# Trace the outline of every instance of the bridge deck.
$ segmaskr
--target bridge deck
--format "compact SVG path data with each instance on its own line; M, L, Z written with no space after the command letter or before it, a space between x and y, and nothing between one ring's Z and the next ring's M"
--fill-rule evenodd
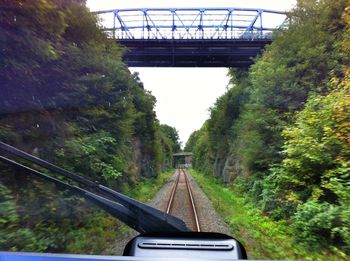
M200 40L196 39L192 40L159 40L155 39L143 40L135 40L126 39L117 41L128 49L124 55L124 60L128 66L133 67L247 67L253 63L252 59L262 52L265 45L271 43L270 39L260 40L248 40L216 39L210 40L206 39Z

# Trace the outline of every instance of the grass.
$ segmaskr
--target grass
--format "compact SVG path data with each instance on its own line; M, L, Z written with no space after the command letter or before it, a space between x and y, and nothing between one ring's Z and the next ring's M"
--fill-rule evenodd
M131 197L142 202L146 202L152 199L156 194L164 185L168 180L175 170L173 169L168 171L160 173L156 178L152 179L144 179L127 191L126 194Z
M121 229L123 229L118 220L108 214L101 211L99 211L87 217L84 223L81 228L72 230L67 235L71 240L67 245L65 253L86 254L100 254L104 252L107 246L112 245L119 238Z
M263 215L260 211L247 201L245 197L224 184L216 178L202 174L194 170L190 170L191 174L209 198L217 212L221 215L229 226L232 234L236 238L245 246L249 258L254 259L272 259L307 260L348 260L344 253L335 248L333 251L319 251L308 249L301 244L293 240L294 229L285 222L280 222L274 221Z

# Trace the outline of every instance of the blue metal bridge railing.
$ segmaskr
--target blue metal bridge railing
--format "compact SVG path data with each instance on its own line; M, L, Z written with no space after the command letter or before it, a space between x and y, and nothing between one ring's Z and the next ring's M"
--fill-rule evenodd
M273 30L281 28L286 24L287 16L284 12L271 10L243 8L139 8L137 9L116 9L96 12L102 20L101 25L103 29L111 38L123 40L132 39L138 40L155 39L174 39L178 40L185 39L204 39L208 40L213 39L243 39L247 40L262 39L270 39Z

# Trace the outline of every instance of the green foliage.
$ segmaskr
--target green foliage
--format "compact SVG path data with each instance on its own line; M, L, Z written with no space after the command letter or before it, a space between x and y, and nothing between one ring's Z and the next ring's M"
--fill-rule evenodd
M2 58L0 64L2 78L20 83L26 80L35 80L34 74L36 69L40 67L40 63L55 60L59 55L54 45L60 40L64 31L67 26L64 21L63 14L53 2L41 0L43 1L32 1L23 3L19 1L4 1L1 5L1 23L0 30L2 37L0 41L0 54Z
M249 97L234 127L236 138L232 144L232 149L239 157L243 174L259 171L266 171L270 164L278 163L281 159L280 153L283 142L281 133L284 127L294 121L293 112L302 109L310 93L325 93L328 89L327 81L331 78L332 73L338 73L341 68L342 56L336 41L343 33L344 23L342 19L342 14L346 1L338 1L334 6L332 1L318 1L300 2L296 9L291 12L291 22L288 29L275 33L274 43L267 47L264 53L251 68L244 88L248 88ZM309 12L319 14L310 16Z
M335 203L337 199L334 196L334 188L329 183L332 178L338 179L348 179L347 175L344 176L344 171L350 159L350 151L348 142L346 137L350 133L348 125L349 119L349 109L350 101L347 96L348 90L346 90L332 92L324 97L317 96L310 98L304 110L299 113L296 120L295 126L285 129L283 133L286 139L284 150L285 158L282 162L282 166L285 171L289 173L288 187L297 191L302 191L309 190L308 194L315 199L322 198L323 200ZM305 200L303 197L299 199Z
M179 138L178 131L173 127L169 126L165 124L161 124L158 131L158 135L160 139L160 144L162 149L160 153L163 167L163 169L168 169L173 167L173 154L180 151L181 149L181 144L179 140Z
M301 237L296 240L292 238L301 231L295 231L295 228L284 221L275 221L263 215L253 204L249 203L241 192L229 187L219 180L211 176L205 175L194 170L190 170L191 174L212 202L214 207L225 220L229 227L233 236L241 241L247 250L249 259L259 259L316 260L347 260L346 254L338 248L334 246L330 251L326 248L320 249L309 249L304 245L305 240ZM333 218L331 217L326 217L325 223Z
M109 134L102 131L93 135L86 136L67 141L64 148L62 148L57 153L59 157L57 160L62 166L66 166L76 173L87 173L91 179L106 183L111 180L114 180L121 176L123 171L129 166L125 166L127 159L127 153L123 158L120 154L116 145L116 140L111 136Z
M311 200L301 205L300 204L294 216L294 226L296 229L296 239L303 243L307 244L314 247L324 247L331 241L337 241L336 238L338 235L338 229L336 224L339 223L339 209L338 207L328 203L320 203L314 200Z
M236 137L233 141L231 147L240 158L240 163L243 174L249 175L250 172L266 171L269 165L279 161L280 157L278 153L281 145L282 145L281 130L285 124L283 120L281 120L277 111L273 109L268 108L258 105L249 105L243 113L241 114L239 119L233 129L235 133Z
M209 172L210 174L212 170L213 158L211 152L210 154L209 145L209 139L207 129L207 121L202 127L201 129L196 132L194 139L196 139L196 143L192 149L193 155L193 165L198 169L204 172ZM185 147L187 147L191 145L187 145L188 144L188 142Z
M289 13L290 19L285 29L274 32L274 41L255 62L247 72L230 69L230 87L211 109L211 115L200 130L193 133L186 146L192 149L194 156L194 167L206 173L223 177L225 182L234 181L235 188L245 195L254 206L260 208L264 214L278 220L286 220L295 226L293 233L295 239L315 248L336 246L343 251L349 251L349 229L350 165L349 140L350 134L349 67L349 35L350 25L348 1L317 0L299 0L295 9Z
M349 172L350 150L348 139L350 132L348 124L350 120L349 115L350 102L348 94L349 90L345 87L332 91L326 96L315 96L310 98L304 110L297 115L295 125L285 129L283 133L286 139L284 147L285 159L276 167L271 175L266 178L263 200L266 205L271 201L267 198L273 198L278 207L270 209L276 217L289 217L293 215L298 232L295 236L312 245L322 244L345 244L348 249L349 226L347 205L349 204L350 180ZM281 216L280 211L288 212Z
M190 136L185 145L184 150L184 151L189 152L193 151L194 148L199 138L200 134L201 133L197 130L193 132L192 132Z
M131 197L136 199L142 202L147 202L153 198L156 194L164 185L169 179L172 174L174 173L174 169L170 169L170 170L160 173L156 178L150 179L144 179L142 180L138 183L128 190L127 194Z
M181 148L181 144L180 144L178 131L175 128L165 124L161 124L160 127L161 133L162 131L165 135L165 137L169 139L172 144L172 150L174 153L179 152L180 152Z
M210 108L210 117L203 125L201 129L193 133L192 134L186 144L185 150L193 152L193 164L198 167L203 171L209 173L213 172L217 175L221 174L227 155L230 151L230 144L234 133L232 129L238 118L242 106L247 98L247 92L242 88L244 85L247 73L246 71L233 71L232 69L231 74L232 78L231 85L226 94L218 98L212 108Z
M207 123L207 129L209 137L209 145L211 150L215 152L220 152L224 154L228 152L229 147L226 141L230 138L229 136L231 133L230 129L233 124L233 121L237 119L240 112L240 100L242 93L241 86L237 85L233 85L225 94L217 99L215 104L210 110L210 117Z
M26 188L20 184L16 184L8 176L3 185L0 182L0 250L45 252L60 252L82 254L100 254L113 246L113 244L125 231L125 227L116 219L105 213L98 210L92 205L77 197L73 198L63 194L53 186L49 186L43 182L20 176L20 178L30 187ZM157 178L151 179L144 179L140 181L135 185L126 189L125 193L145 203L152 198L167 181L174 170L159 174ZM18 191L10 191L7 187L16 186L20 187ZM39 204L42 209L37 209ZM16 201L15 198L21 199Z
M42 246L39 241L30 229L24 228L18 230L18 226L20 225L20 218L16 210L16 203L14 198L11 194L7 187L0 183L0 248L15 251L19 249L23 249L27 251L35 251L36 249L45 250L45 246L46 245Z
M155 97L145 90L137 75L132 75L122 60L123 48L113 41L110 41L97 25L99 19L87 9L83 0L65 1L60 0L14 1L4 0L0 5L0 87L1 91L0 116L0 136L1 140L74 172L107 185L113 189L120 190L138 182L143 177L157 177L161 169L168 169L172 164L172 152L179 144L176 130L169 126L161 128L154 111ZM0 240L1 250L68 252L84 253L99 253L117 238L111 228L119 223L96 210L81 199L37 180L27 179L23 172L1 165L0 185Z
M106 248L114 243L119 237L122 232L122 226L118 220L108 215L108 214L97 211L96 212L86 217L86 218L83 222L84 226L74 225L72 227L67 233L65 237L67 238L67 245L64 251L68 253L87 254L99 254L106 250Z

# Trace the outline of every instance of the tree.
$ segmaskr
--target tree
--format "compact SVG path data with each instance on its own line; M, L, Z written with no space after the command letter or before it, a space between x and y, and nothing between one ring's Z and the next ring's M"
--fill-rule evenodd
M161 153L174 145L168 139L165 144L154 109L156 98L146 91L137 75L132 75L122 60L123 48L115 42L110 41L97 25L98 18L85 7L85 1L54 0L24 1L1 1L0 6L0 32L2 36L0 40L0 87L1 91L0 114L0 139L57 165L118 190L125 188L127 183L133 184L143 177L156 177L160 170L170 166L172 155L167 154L165 159ZM0 242L2 249L59 252L71 250L74 246L97 245L93 238L88 236L88 229L92 222L98 223L99 229L106 223L115 225L115 221L109 219L78 198L64 191L58 191L48 184L29 178L17 171L2 165L0 179L0 202L10 215L0 222L0 227L7 226ZM98 235L102 232L94 230ZM26 202L32 202L29 207ZM36 213L35 219L31 216Z
M175 153L180 151L181 149L181 144L179 140L179 136L178 132L175 128L165 124L161 124L160 126L160 130L165 134L167 138L169 138L172 144L172 151Z

